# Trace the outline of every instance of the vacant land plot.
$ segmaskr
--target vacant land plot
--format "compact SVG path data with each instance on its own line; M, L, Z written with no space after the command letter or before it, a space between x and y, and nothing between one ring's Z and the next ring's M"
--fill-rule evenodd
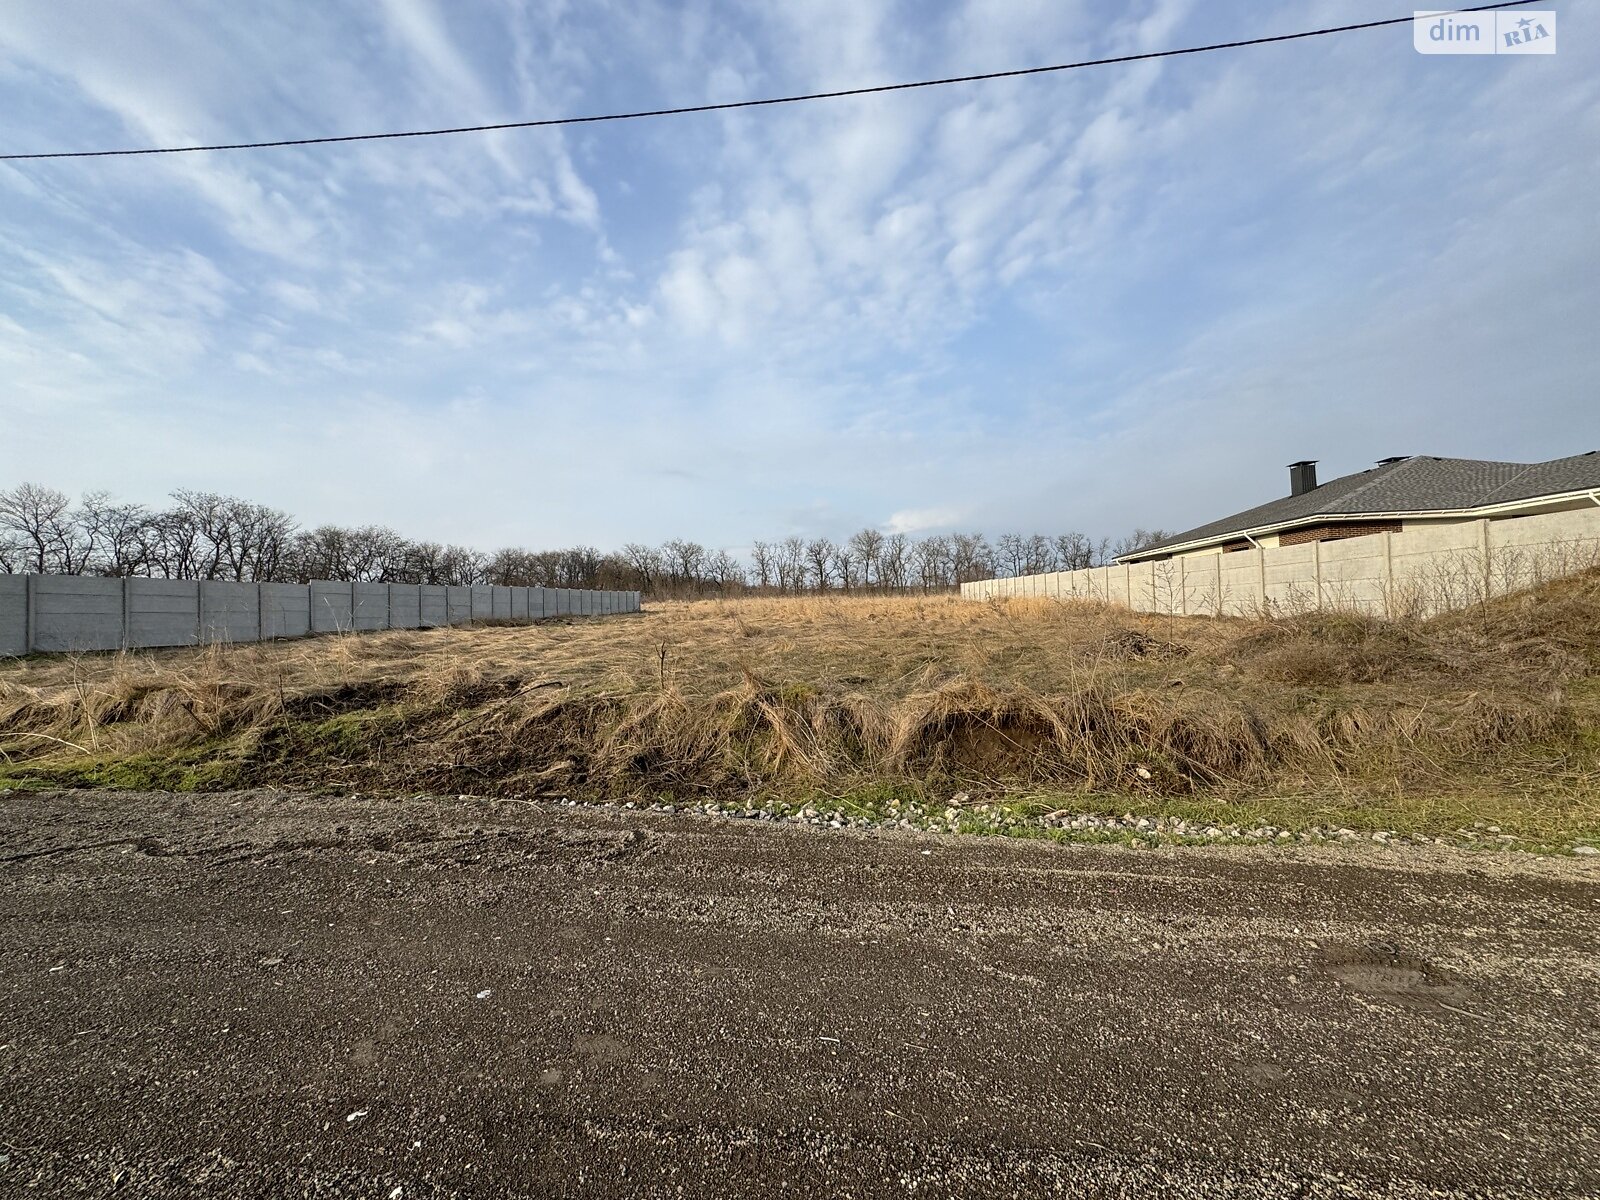
M887 833L828 834L702 817L447 799L358 800L253 793L195 796L12 794L0 808L0 1194L46 1197L856 1197L1180 1196L1235 1200L1592 1197L1600 1190L1600 1116L1593 1072L1600 988L1592 951L1600 871L1585 861L1381 846L1133 850Z
M26 660L0 665L0 786L122 786L196 790L268 784L384 794L438 792L675 803L814 805L863 819L891 819L913 808L1017 832L1016 815L1051 811L1165 813L1200 822L1265 822L1290 831L1317 825L1446 834L1477 822L1529 844L1569 845L1600 830L1600 573L1593 572L1473 610L1417 623L1321 613L1271 621L1147 616L1081 603L901 598L749 600L659 604L640 616L525 626L388 633L198 651Z

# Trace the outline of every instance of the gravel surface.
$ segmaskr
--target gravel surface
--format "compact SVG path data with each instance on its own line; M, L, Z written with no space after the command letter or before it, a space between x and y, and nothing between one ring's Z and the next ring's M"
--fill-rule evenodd
M0 796L0 1195L496 1197L595 1196L1590 1196L1600 1193L1600 925L1600 863L1412 845L1089 846L488 801L327 799L259 793L196 797L92 793Z

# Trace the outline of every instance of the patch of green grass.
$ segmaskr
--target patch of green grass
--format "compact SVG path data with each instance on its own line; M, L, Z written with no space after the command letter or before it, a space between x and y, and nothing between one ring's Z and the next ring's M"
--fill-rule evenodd
M261 737L260 756L264 761L306 763L320 760L369 761L381 754L384 746L407 728L407 716L397 705L349 711L318 721L287 722L272 727Z
M103 788L134 791L202 792L227 790L248 785L246 766L227 743L207 743L185 749L111 757L92 756L48 762L0 766L0 786L20 790Z

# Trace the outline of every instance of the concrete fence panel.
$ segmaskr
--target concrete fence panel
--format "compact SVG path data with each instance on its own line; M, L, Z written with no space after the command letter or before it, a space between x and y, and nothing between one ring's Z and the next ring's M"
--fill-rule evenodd
M311 605L312 631L317 633L332 632L349 632L353 627L354 614L352 585L346 582L314 581L309 585Z
M1266 548L1264 552L1265 597L1268 608L1275 612L1294 613L1316 610L1317 602L1316 561L1319 542L1295 546Z
M28 653L28 577L17 575L0 575L0 656L16 656Z
M961 585L960 596L969 600L1019 596L1094 597L1146 612L1198 615L1252 615L1264 611L1284 613L1333 610L1400 616L1424 615L1451 610L1600 565L1600 504L1520 517L1468 520L1416 526L1397 532L1032 576L972 581Z
M259 585L261 610L261 635L263 639L294 638L308 635L311 631L311 607L309 585L280 583L263 583Z
M418 628L422 626L421 586L405 584L388 584L390 622L392 628L403 629Z
M125 581L126 593L125 644L132 648L198 645L200 632L198 588L196 583L188 581L130 578Z
M66 652L117 649L123 642L122 616L123 584L121 579L65 576L37 576L32 579L32 649L45 652ZM191 620L197 621L197 609L191 607Z
M360 631L374 631L388 628L390 620L389 601L389 585L380 583L358 582L350 585L351 590L350 599L352 611L351 628Z
M198 586L200 601L200 639L205 642L249 642L261 640L260 592L257 584L223 581L201 581Z
M1388 595L1386 583L1386 544L1392 535L1381 534L1329 542L1321 544L1318 581L1321 607L1332 610L1357 611L1375 615L1385 615L1388 610Z
M242 642L297 637L313 633L435 627L478 619L533 620L560 614L600 615L641 610L641 593L488 586L463 587L324 581L299 584L76 576L0 575L0 658L35 652L84 652Z
M420 620L419 625L423 628L441 627L449 623L448 596L448 588L443 585L419 585Z
M1262 612L1265 599L1262 569L1264 561L1262 549L1255 549L1218 555L1219 566L1222 615L1252 615Z

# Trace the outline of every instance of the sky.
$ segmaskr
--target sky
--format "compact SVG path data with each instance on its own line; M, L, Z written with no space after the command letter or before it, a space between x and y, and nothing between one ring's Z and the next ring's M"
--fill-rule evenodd
M1409 26L1032 78L719 114L376 143L146 158L0 163L0 488L24 480L155 504L176 487L220 491L286 508L304 523L386 524L418 539L540 547L689 538L740 553L756 538L961 530L1124 534L1137 526L1182 529L1287 493L1286 463L1319 458L1324 479L1408 453L1534 461L1600 448L1600 5L1558 3L1558 53L1539 57L1417 55ZM8 0L0 31L0 148L12 152L274 139L656 108L1044 65L1410 14L1390 0L1058 0L659 2L652 0L337 0L240 4Z

